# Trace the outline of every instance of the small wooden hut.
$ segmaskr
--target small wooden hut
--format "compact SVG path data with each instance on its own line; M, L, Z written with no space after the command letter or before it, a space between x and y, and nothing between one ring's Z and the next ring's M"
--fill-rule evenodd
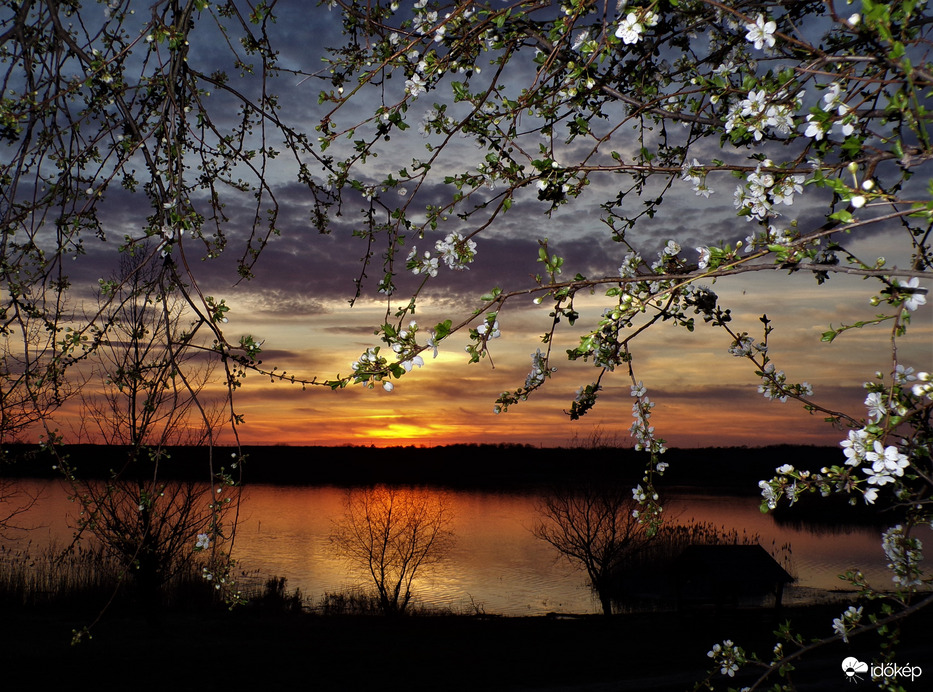
M750 545L692 545L687 547L677 559L674 566L675 587L679 608L710 605L718 607L736 607L742 600L759 599L773 593L775 609L780 609L785 585L795 580L760 544Z

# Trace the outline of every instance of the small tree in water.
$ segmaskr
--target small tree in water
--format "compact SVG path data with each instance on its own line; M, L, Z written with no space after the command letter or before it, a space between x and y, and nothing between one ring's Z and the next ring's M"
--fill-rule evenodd
M412 596L411 588L416 575L447 557L454 541L450 526L452 518L445 496L441 493L412 489L393 488L381 486L347 491L344 515L335 524L331 540L338 553L354 567L366 573L371 579L377 591L381 610L385 615L400 615L405 613Z
M587 485L581 488L559 488L537 502L537 512L542 518L533 528L534 535L550 544L574 565L585 570L593 590L598 596L604 615L612 615L613 590L627 560L645 548L651 538L649 527L632 514L636 506L630 491L623 487Z

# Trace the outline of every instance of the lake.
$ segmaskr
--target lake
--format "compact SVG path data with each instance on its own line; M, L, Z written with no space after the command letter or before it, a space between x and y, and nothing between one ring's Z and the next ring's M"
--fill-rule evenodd
M516 615L599 612L599 604L589 591L585 574L560 557L552 547L532 535L531 529L539 519L534 506L540 496L536 493L440 490L426 490L445 493L454 517L452 527L456 542L448 559L414 583L415 602L473 613L473 604L491 614ZM365 583L354 576L343 561L334 556L329 538L333 521L343 513L346 490L338 487L254 485L244 489L234 553L243 570L265 576L287 577L289 589L298 588L315 602L327 592L341 592ZM892 585L880 541L880 529L854 526L815 527L783 525L759 511L759 498L708 493L682 492L668 495L664 513L675 520L705 522L749 536L757 534L769 553L790 544L790 570L799 580L785 594L785 603L814 600L831 590L848 586L836 576L850 568L859 567L873 586L886 589ZM18 480L18 486L40 499L34 507L16 521L31 528L6 540L21 545L30 540L34 546L70 540L78 509L58 481Z

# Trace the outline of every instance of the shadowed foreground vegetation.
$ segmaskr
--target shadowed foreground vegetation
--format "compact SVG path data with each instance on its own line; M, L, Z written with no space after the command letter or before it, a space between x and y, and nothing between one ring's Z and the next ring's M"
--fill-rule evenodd
M158 630L127 614L110 617L96 628L93 638L76 647L69 646L70 630L83 624L80 618L55 609L12 613L0 638L8 689L53 689L164 690L167 683L175 690L545 690L565 689L634 690L689 690L706 672L710 644L728 638L766 651L774 642L768 633L778 625L772 611L695 612L558 619L544 617L496 618L452 616L388 618L358 615L312 615L253 606L233 610L168 610ZM819 658L807 659L797 678L820 689L843 682L838 662L850 654L868 661L879 654L877 637L847 645L837 642L827 646ZM803 610L791 609L783 613L804 631L821 635L839 606L816 606ZM907 641L922 641L931 623L927 615L908 623ZM903 651L903 660L929 660L919 651Z
M23 553L4 553L0 598L4 626L0 630L5 689L27 689L164 690L167 684L174 690L463 690L688 690L707 673L709 646L726 638L767 651L775 641L770 632L788 618L807 636L823 635L839 604L784 609L780 614L771 609L697 609L679 612L569 617L497 617L480 612L458 614L414 608L406 618L379 617L378 599L361 592L326 594L315 600L288 589L286 579L240 573L246 604L232 609L210 597L211 588L192 567L167 585L160 619L154 624L142 614L129 587L118 590L110 608L85 641L72 646L72 634L96 617L102 596L114 587L120 571L101 551L83 550L54 566L52 550L31 558ZM838 663L849 654L868 661L880 655L878 638L872 635L849 644L833 643L818 657L806 661L798 679L819 688L843 682ZM928 613L906 622L905 641L922 641L932 622ZM897 660L929 660L921 651L899 650ZM43 580L27 578L30 573L51 575Z

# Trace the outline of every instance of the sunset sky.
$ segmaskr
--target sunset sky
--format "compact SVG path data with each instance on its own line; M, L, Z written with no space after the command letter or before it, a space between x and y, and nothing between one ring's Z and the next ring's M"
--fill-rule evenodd
M443 343L438 357L399 381L392 392L355 386L341 391L286 384L250 373L235 401L246 422L240 429L241 441L250 444L388 445L510 442L560 446L587 439L595 430L624 444L632 418L628 375L622 371L604 380L604 393L592 413L573 424L565 413L579 387L596 377L593 367L561 358L609 303L596 294L578 305L585 308L576 329L564 327L553 346L558 371L542 392L504 414L494 415L493 404L500 392L522 385L549 321L547 303L510 302L499 316L502 337L490 343L491 359L469 366L461 334ZM278 225L283 233L266 247L252 281L239 283L232 265L252 214L244 200L229 202L230 257L200 267L202 290L232 305L226 329L231 341L246 333L264 342L263 365L323 380L345 373L364 350L379 343L372 330L385 321L386 304L376 293L379 267L370 271L363 298L349 308L366 243L351 236L363 198L351 196L331 235L320 235L309 221L310 197L284 162L268 176L283 208ZM724 332L701 324L693 334L666 324L647 331L633 346L635 374L657 403L652 420L658 434L674 446L717 446L780 443L835 444L846 436L794 403L769 402L758 391L752 364L727 353L731 340ZM756 273L717 281L713 289L733 314L733 328L761 339L760 316L766 312L776 330L769 341L776 368L786 370L789 381L809 381L819 403L864 417L862 383L892 366L886 326L846 333L830 345L819 337L832 324L872 318L876 311L868 301L881 286L841 274L819 287L810 274ZM539 238L549 238L551 250L565 256L564 275L615 276L627 249L612 242L599 220L598 205L618 190L619 178L598 178L581 197L550 217L531 191L519 197L511 212L477 238L477 262L466 272L443 271L423 295L417 319L424 329L443 319L467 315L482 304L478 297L496 285L511 290L533 286ZM686 261L696 262L696 246L743 239L755 229L732 206L733 178L725 174L708 182L718 192L707 200L694 196L689 183L676 180L659 215L641 225L632 237L643 245L646 260L672 237L682 244ZM275 30L285 65L312 71L321 59L310 46L335 45L341 41L335 15L306 3L283 3ZM324 110L316 104L321 82L304 83L286 74L274 85L283 91L283 114L312 132ZM86 300L93 301L98 279L116 267L116 242L90 244L74 267L75 284ZM900 343L899 358L919 371L933 368L931 301L914 314L909 336ZM905 266L909 253L899 237L877 228L851 243L850 250L870 261L885 255L889 266ZM413 127L406 137L395 137L372 167L372 181L424 154L424 143ZM113 187L104 213L115 238L142 225L139 198ZM822 193L809 187L793 211L804 229L819 226L825 214ZM468 142L456 142L440 170L463 160L480 163L484 153ZM209 64L215 52L193 43L191 60ZM418 203L441 199L440 184L419 191ZM711 142L695 152L708 160L720 153ZM400 282L399 301L416 284L410 275ZM349 115L362 113L372 103L364 93ZM457 225L415 243L428 247ZM189 246L191 264L200 260L197 247ZM417 105L429 106L436 97L428 93ZM620 151L636 143L612 143Z

